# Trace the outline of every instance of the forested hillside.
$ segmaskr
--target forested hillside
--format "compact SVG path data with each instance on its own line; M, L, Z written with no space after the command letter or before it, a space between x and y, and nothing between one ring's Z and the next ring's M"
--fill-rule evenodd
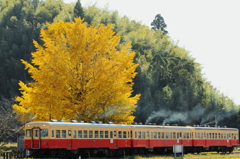
M139 64L137 71L138 75L134 78L133 95L141 94L141 96L134 114L136 116L135 121L145 123L152 122L160 124L165 123L177 123L182 125L191 124L202 124L217 119L220 125L226 125L234 127L240 126L237 122L239 110L239 106L235 105L233 101L213 87L210 82L203 78L201 71L201 65L195 62L195 58L190 56L188 51L180 47L166 34L160 30L154 30L126 17L120 17L117 11L111 11L106 8L98 8L93 5L83 9L84 13L80 12L85 20L88 25L93 24L97 26L101 24L108 24L112 23L113 30L116 34L121 36L120 44L124 45L131 41L132 51L136 51L135 63ZM36 51L33 45L33 39L41 44L39 37L39 32L41 28L46 28L46 21L50 23L54 21L72 21L77 14L76 9L82 9L72 4L66 4L61 0L2 0L0 3L0 96L10 99L19 95L19 80L27 82L32 80L20 60L30 61L32 52Z

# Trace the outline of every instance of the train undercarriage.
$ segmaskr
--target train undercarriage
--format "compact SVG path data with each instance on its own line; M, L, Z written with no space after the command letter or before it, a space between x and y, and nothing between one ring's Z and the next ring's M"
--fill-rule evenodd
M137 155L156 154L156 155L163 154L172 154L173 152L173 148L171 147L156 147L152 149L140 148L126 148L114 149L100 148L96 148L88 149L90 148L74 150L58 149L34 149L30 150L30 156L28 157L34 157L38 158L45 157L58 158L75 157L79 157L79 156L91 158L89 157L101 157L99 156L105 157L103 156L110 157L119 157L129 155ZM208 148L200 147L184 147L184 154L191 153L211 152L226 153L231 153L234 149L234 147L216 146L212 147L206 147Z

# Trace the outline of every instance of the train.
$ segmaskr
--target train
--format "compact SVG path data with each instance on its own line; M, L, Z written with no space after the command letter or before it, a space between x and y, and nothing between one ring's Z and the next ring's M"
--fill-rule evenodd
M114 124L110 122L106 123L98 122L87 122L72 120L69 122L53 120L45 122L30 122L25 124L24 148L28 151L28 157L46 157L59 158L85 156L89 157L96 156L110 156L137 155L143 155L149 153L164 154L169 152L173 153L173 145L182 145L183 147L184 153L197 153L209 151L214 151L226 153L227 152L231 153L239 143L239 132L237 128L218 127L200 126L178 126L156 125L148 125L136 124L128 125Z

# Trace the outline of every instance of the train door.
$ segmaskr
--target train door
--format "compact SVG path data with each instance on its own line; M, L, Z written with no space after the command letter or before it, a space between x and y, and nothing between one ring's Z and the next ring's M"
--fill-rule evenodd
M118 131L116 130L110 132L113 132L112 138L110 140L111 145L112 143L113 149L117 149L118 147Z
M39 149L41 146L41 131L39 130L42 130L38 127L34 127L33 129L32 127L32 135L33 133L32 138L32 142L31 140L32 145L32 149Z
M68 129L67 132L67 138L66 136L67 140L67 149L72 149L72 134L73 136L72 132L73 134L72 129Z

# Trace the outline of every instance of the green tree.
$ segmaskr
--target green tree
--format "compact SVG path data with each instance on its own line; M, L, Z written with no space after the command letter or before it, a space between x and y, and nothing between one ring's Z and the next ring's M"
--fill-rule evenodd
M155 18L151 24L152 28L152 29L156 31L157 30L161 30L164 34L168 34L168 31L166 29L167 25L164 20L164 18L160 15L162 14L157 14L155 17Z
M77 17L84 18L84 11L80 2L80 0L78 0L75 5L74 8L74 17Z

